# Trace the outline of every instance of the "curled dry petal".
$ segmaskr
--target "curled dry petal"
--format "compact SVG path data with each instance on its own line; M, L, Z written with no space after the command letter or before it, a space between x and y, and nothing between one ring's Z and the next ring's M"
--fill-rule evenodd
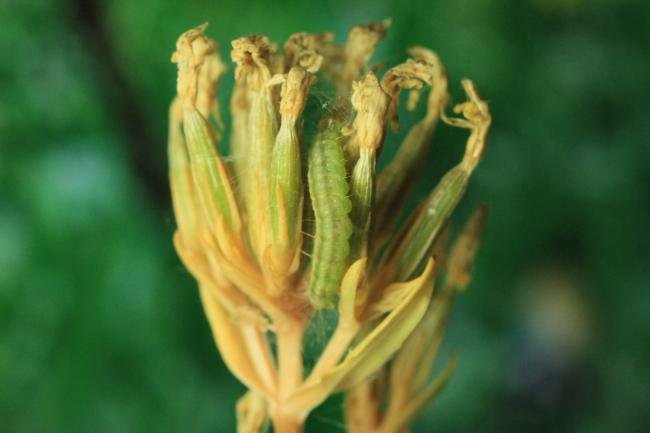
M353 27L349 33L343 52L344 63L339 77L336 81L340 93L344 94L349 93L351 83L359 77L363 69L374 52L378 44L383 38L386 32L392 23L392 19L386 19L380 22L373 23Z
M315 34L300 32L290 36L284 46L284 69L287 70L294 66L299 66L310 72L314 73L319 70L323 62L323 52L327 52L330 45L334 39L334 34L329 32L325 33Z
M472 214L460 233L450 252L447 264L447 279L446 284L451 288L457 290L464 290L468 285L471 279L471 273L473 264L479 248L482 235L484 229L489 211L487 205L480 205Z
M203 34L208 24L204 24L196 28L189 30L179 37L176 46L176 50L172 56L172 62L178 63L177 93L179 97L184 103L194 106L206 119L212 114L220 122L217 100L214 96L216 87L226 68L217 51L217 44Z
M353 91L351 99L351 103L356 113L353 123L354 134L352 140L355 148L377 150L380 146L383 140L385 127L385 122L389 101L389 97L382 89L376 76L372 72L368 73L363 81L353 82Z

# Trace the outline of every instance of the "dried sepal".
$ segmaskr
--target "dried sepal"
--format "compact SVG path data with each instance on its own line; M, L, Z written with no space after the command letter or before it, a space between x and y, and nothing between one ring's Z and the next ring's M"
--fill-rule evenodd
M417 414L423 410L426 405L440 394L449 381L457 366L457 358L455 354L452 354L439 374L410 401L401 415L402 421L400 424L407 424L413 420Z
M428 313L426 314L419 332L423 334L422 340L426 343L420 346L421 351L416 358L414 355L410 379L410 384L413 394L420 392L426 387L430 380L431 373L437 360L448 323L455 296L447 291L443 289L433 299ZM396 369L400 367L398 362ZM394 380L399 380L396 376Z
M454 113L463 115L463 118L451 118L442 113L442 118L444 122L450 125L462 128L470 129L470 135L467 142L465 153L462 163L464 169L469 172L474 170L482 158L487 146L487 136L491 122L491 115L487 103L481 99L475 84L471 80L463 79L461 83L468 98L466 102L455 105L453 109Z
M349 33L343 50L344 62L340 74L335 82L340 93L345 94L350 92L350 87L353 81L357 80L381 40L392 23L392 19L386 19L382 21L353 27Z
M249 137L248 124L250 105L246 81L242 79L235 81L231 96L230 105L231 118L230 139L229 143L230 157L234 170L234 176L239 194L239 203L244 205L243 195L247 190L246 183L248 170L247 169L247 153L249 145ZM241 206L244 213L246 208Z
M462 291L470 284L473 264L480 245L482 234L484 230L489 210L486 205L480 205L472 214L460 233L452 248L447 261L446 281L446 285L452 289Z
M383 367L378 374L378 378L367 380L352 388L346 392L344 404L345 414L345 425L347 433L372 433L377 432L381 424L383 414L380 409L385 398L384 390L382 388L380 378L385 376Z
M435 54L428 50L416 48L411 50L411 54L414 58L408 60L404 63L398 65L390 69L383 77L381 83L383 89L391 97L388 115L391 123L391 127L395 130L399 129L398 115L399 95L402 90L408 90L414 92L412 95L419 95L420 90L424 84L432 85L437 69L441 68L441 63ZM418 98L410 97L408 106L411 110L415 108L414 105Z
M231 59L236 63L235 76L237 81L241 81L249 91L254 92L262 90L266 85L272 75L270 68L270 58L271 54L274 50L271 41L265 36L254 35L239 38L232 41Z
M457 365L457 359L455 355L452 355L441 372L424 388L400 406L395 405L393 410L389 407L388 411L384 416L381 426L376 431L380 433L401 433L406 431L418 413L443 390L451 377ZM393 401L390 396L388 400Z
M176 251L185 268L189 271L196 280L208 282L211 284L218 284L216 281L223 282L221 273L216 275L212 274L212 270L207 262L206 256L204 252L201 248L197 248L195 244L190 244L184 241L180 230L176 230L173 237L173 243Z
M437 357L447 324L453 299L453 294L441 290L435 294L422 320L406 341L391 363L390 382L391 392L401 397L396 397L392 400L408 399L425 387L434 363ZM402 403L395 401L398 405Z
M221 118L215 93L218 83L226 68L217 51L217 44L211 39L206 37L203 33L207 26L207 23L188 31L179 37L176 46L176 50L172 56L172 62L177 63L178 67L177 90L178 96L184 103L194 106L206 120L212 115L221 127Z
M327 53L334 39L334 34L330 32L315 34L300 32L291 35L284 45L284 70L288 71L295 66L299 66L310 72L314 73L320 69L324 59L322 53Z
M351 102L352 106L355 111L355 117L351 127L353 131L349 141L354 149L365 149L378 151L383 141L385 129L385 122L388 108L391 100L383 89L374 73L369 72L363 80L353 83L353 92L351 98Z

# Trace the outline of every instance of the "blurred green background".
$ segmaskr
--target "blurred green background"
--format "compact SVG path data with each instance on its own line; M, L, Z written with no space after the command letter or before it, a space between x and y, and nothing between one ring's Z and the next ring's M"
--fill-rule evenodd
M646 0L466 0L318 2L113 0L1 0L0 9L0 433L97 432L234 432L234 402L245 391L226 371L214 347L194 284L171 249L173 222L166 183L166 110L174 92L175 67L168 61L179 33L206 20L225 57L230 39L247 33L263 33L280 42L295 31L336 31L340 41L352 25L393 16L393 26L375 59L394 64L404 59L406 47L419 43L437 50L446 63L457 102L461 97L458 81L466 76L475 80L492 107L494 120L490 147L459 213L464 215L481 200L490 204L492 212L472 286L458 301L445 345L459 353L460 365L447 390L417 421L413 432L642 432L650 426L650 107L650 3ZM461 153L466 133L440 128L417 196L421 198ZM339 432L337 400L318 410L309 420L309 432ZM385 153L396 148L393 136Z

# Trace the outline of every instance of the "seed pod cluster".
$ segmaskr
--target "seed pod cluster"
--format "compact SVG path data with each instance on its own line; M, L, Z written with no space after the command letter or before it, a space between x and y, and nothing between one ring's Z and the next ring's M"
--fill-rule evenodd
M332 33L295 33L282 46L259 34L237 38L232 43L235 82L230 102L231 124L226 134L215 93L226 66L220 57L217 44L205 35L205 24L180 35L172 61L178 65L177 95L171 107L168 150L172 199L178 227L174 242L182 261L199 282L201 297L218 346L228 367L251 391L240 403L242 424L260 426L271 417L276 432L300 430L283 426L302 423L309 411L333 392L349 390L371 378L402 346L423 318L441 310L431 304L433 285L443 267L450 218L467 190L471 176L484 153L491 119L488 107L470 80L461 81L468 100L452 108L458 118L444 114L449 99L446 72L436 53L421 47L411 48L404 62L389 68L370 67L369 61L391 23L386 21L353 27L344 43L337 43ZM470 129L463 159L443 176L400 228L396 227L406 198L420 170L439 119L452 126ZM474 217L450 256L446 282L457 292L467 285L486 212ZM340 317L333 335L310 373L303 372L302 337L316 311L331 310ZM402 106L415 111L425 89L429 89L423 117L410 128L383 170L378 165L383 147L390 146ZM219 144L227 134L229 155L221 155ZM275 333L276 349L271 349L268 333ZM404 364L416 362L403 355ZM425 389L420 377L417 389Z

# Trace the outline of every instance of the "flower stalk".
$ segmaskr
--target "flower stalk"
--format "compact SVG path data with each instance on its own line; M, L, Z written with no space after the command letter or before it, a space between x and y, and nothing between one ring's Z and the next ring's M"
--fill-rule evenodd
M435 53L421 47L409 50L410 58L382 74L368 68L369 59L390 25L388 21L353 27L344 44L337 44L332 34L295 33L280 49L265 36L247 36L232 41L235 83L230 103L231 119L228 159L218 152L224 129L214 91L226 69L216 43L204 35L205 24L180 36L172 59L178 66L177 96L171 104L168 150L172 200L178 227L173 241L180 258L198 283L200 297L218 349L229 370L250 390L237 403L238 433L259 433L271 424L276 433L299 433L311 411L334 393L346 392L347 422L350 432L403 432L423 405L440 391L453 371L454 359L431 383L429 379L455 294L467 286L485 218L484 209L471 218L448 255L446 245L450 217L463 196L471 176L484 153L491 116L472 81L461 81L468 100L455 106L456 119L444 114L449 99L445 69ZM450 125L471 130L463 159L447 173L401 229L395 228L401 206L417 175L439 118ZM401 90L409 92L405 109L414 110L425 86L430 87L425 116L410 129L393 160L381 171L376 165L390 130L397 130ZM306 330L319 310L332 310L336 316L336 328L312 368L306 366L303 346ZM330 82L334 99L321 114L314 136L306 139L303 124L315 80Z

